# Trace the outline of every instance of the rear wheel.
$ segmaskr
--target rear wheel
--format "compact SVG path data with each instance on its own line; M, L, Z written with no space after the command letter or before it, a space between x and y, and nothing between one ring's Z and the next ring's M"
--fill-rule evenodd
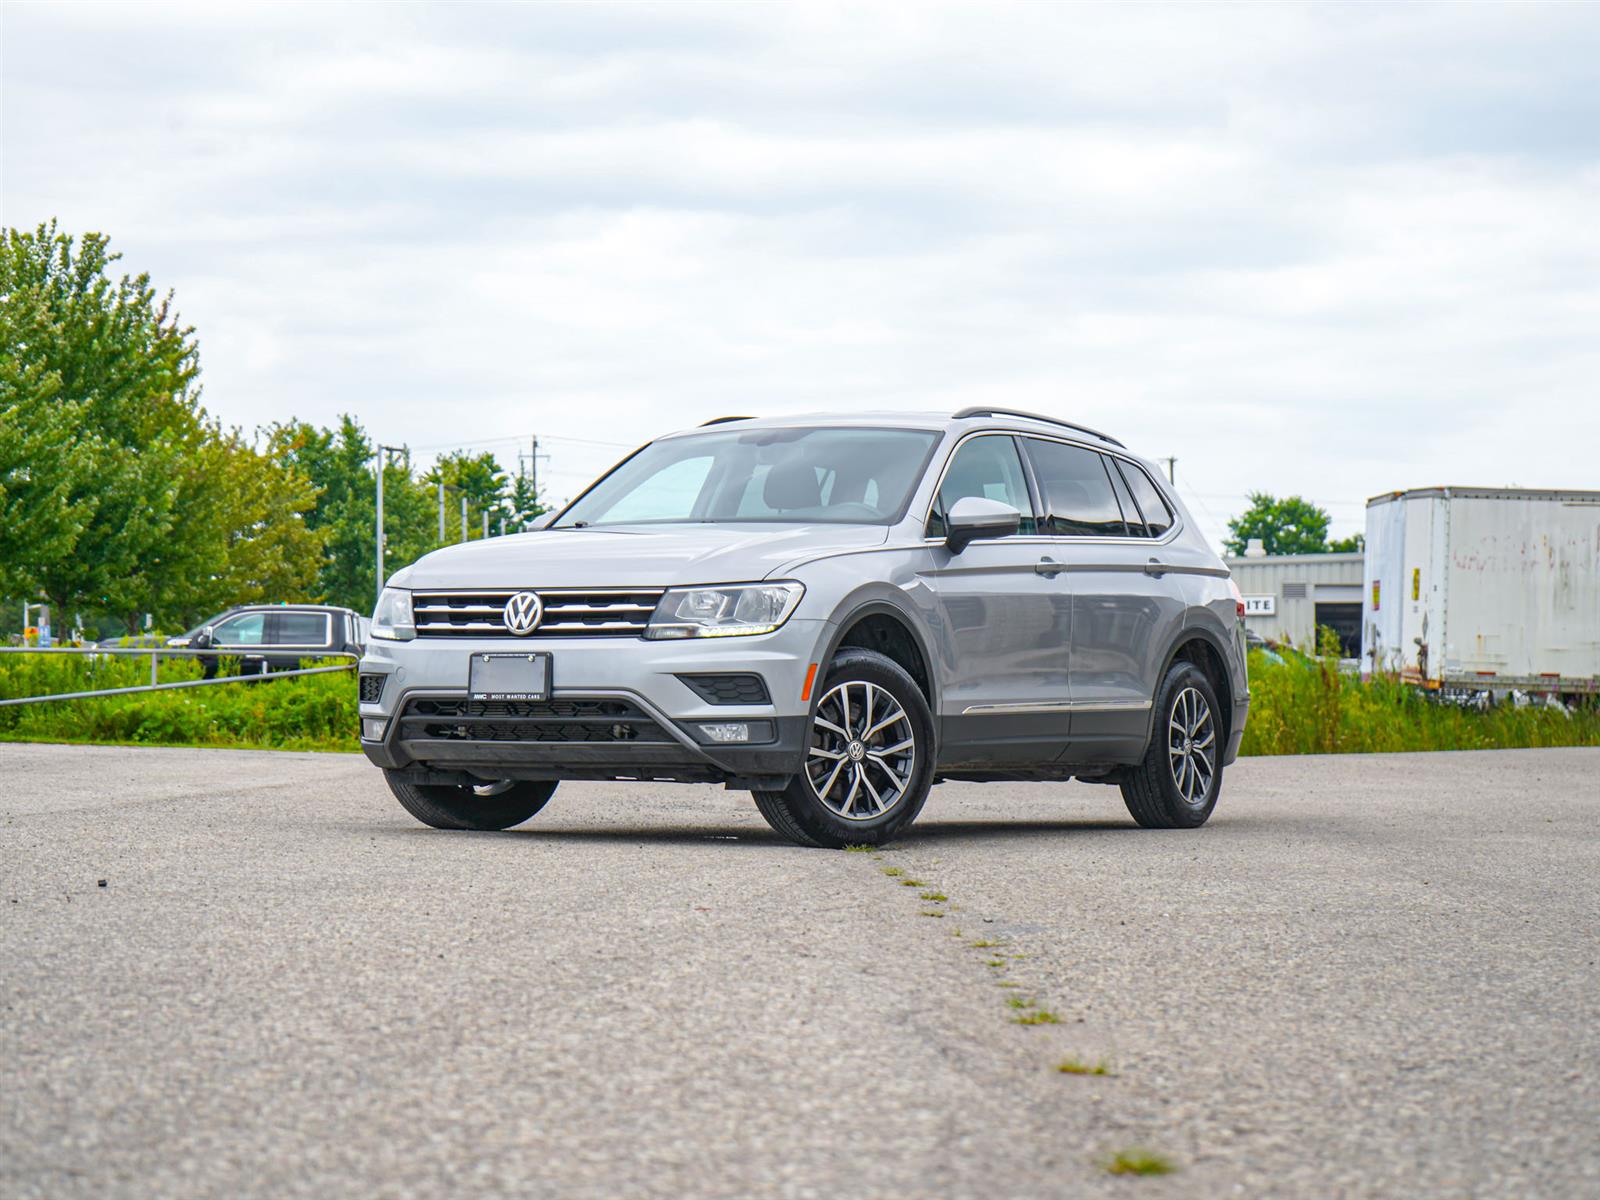
M506 781L478 786L457 786L410 783L398 772L386 770L385 775L389 788L407 812L423 823L438 829L490 831L506 829L529 819L543 808L556 789L556 781Z
M1137 823L1148 828L1195 828L1205 823L1214 807L1221 788L1223 739L1216 694L1207 676L1191 662L1173 663L1157 693L1152 736L1143 761L1125 774L1120 786L1127 808Z
M799 845L832 847L854 844L882 844L904 829L919 813L931 785L934 737L931 711L914 679L893 660L875 652L851 648L840 653L829 667L812 721L804 768L782 791L755 791L757 808L776 832Z

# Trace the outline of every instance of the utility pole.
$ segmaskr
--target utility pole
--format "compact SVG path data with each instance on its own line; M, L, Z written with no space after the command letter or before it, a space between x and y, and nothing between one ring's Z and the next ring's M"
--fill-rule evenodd
M464 490L461 492L460 505L461 531L461 542L469 541L468 514L468 498Z
M482 520L482 538L486 540L489 536L489 529L490 517L486 508L481 514Z
M438 485L438 541L442 546L445 541L445 483L441 473Z
M376 595L380 597L386 580L384 563L385 559L384 518L384 474L391 455L398 454L405 455L408 463L409 453L406 447L379 445L377 454L375 536Z
M1167 457L1156 460L1167 463L1168 468L1169 484L1175 487L1175 469L1176 457Z

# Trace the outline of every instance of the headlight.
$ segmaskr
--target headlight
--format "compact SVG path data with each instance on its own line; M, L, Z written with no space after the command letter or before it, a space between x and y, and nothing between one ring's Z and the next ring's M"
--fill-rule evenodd
M796 582L782 582L668 590L662 598L645 631L645 637L655 639L755 635L772 632L788 619L803 594L803 586Z
M408 590L385 587L381 593L372 617L370 632L372 637L390 640L412 640L416 635L411 595Z

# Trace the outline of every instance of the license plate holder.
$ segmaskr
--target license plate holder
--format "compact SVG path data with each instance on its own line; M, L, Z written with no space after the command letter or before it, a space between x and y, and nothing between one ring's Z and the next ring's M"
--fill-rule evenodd
M471 701L543 701L549 699L552 673L552 654L547 653L474 653L469 660L468 693Z

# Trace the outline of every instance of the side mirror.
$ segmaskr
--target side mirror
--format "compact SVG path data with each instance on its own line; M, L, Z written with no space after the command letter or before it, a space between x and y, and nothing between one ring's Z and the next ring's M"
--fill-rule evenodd
M980 497L968 496L955 501L946 517L946 545L951 554L960 554L971 541L1004 537L1018 533L1022 516L1017 509L1005 503Z

